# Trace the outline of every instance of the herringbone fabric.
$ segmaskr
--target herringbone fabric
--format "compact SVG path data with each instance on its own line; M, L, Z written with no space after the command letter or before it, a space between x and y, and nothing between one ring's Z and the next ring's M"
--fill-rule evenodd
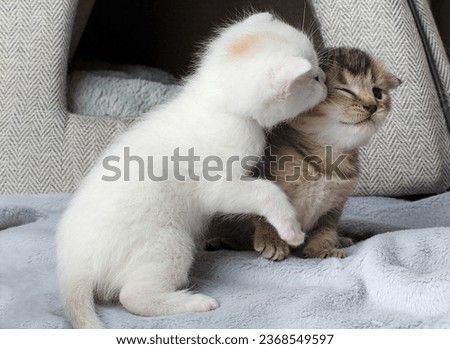
M440 83L443 88L443 94L441 97L442 107L447 117L447 123L450 128L450 67L444 46L435 23L427 0L412 0L418 12L418 17L424 30L424 34L426 35L427 42L431 50L437 73L437 77L440 81Z
M75 1L67 0L1 0L0 5L0 172L2 193L57 191L61 189L61 152L66 114L65 105L65 89L66 59L70 38Z
M71 32L77 1L71 0L1 0L0 6L0 193L32 193L73 191L106 144L117 134L122 132L134 120L130 118L99 118L74 115L69 115L66 108L66 71Z
M389 119L381 131L368 147L363 149L361 159L362 175L357 195L401 195L442 192L450 187L450 139L444 115L427 60L426 53L407 0L385 0L381 1L367 0L311 0L321 26L325 46L355 46L370 52L384 61L387 66L403 81L403 85L393 94L394 106ZM427 33L439 66L442 81L448 90L450 86L448 75L448 63L426 1L417 0L418 7L422 9L421 17L425 24Z

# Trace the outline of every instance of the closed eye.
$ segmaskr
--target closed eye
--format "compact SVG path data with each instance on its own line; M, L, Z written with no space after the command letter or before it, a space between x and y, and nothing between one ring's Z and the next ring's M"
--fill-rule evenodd
M356 94L353 92L347 89L343 88L336 88L336 90L344 92L353 96L356 97Z

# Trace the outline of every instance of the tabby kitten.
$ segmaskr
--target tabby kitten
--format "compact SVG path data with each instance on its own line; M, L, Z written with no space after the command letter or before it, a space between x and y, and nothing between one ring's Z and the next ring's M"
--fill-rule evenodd
M356 186L359 174L358 159L359 148L367 144L383 123L391 107L391 98L389 92L399 86L401 81L393 75L377 60L362 50L351 48L330 48L322 54L322 68L326 74L328 93L327 99L310 111L302 114L268 134L266 154L263 161L258 167L266 178L273 180L286 192L297 211L299 221L306 234L306 241L296 252L307 258L346 257L343 248L352 244L352 239L338 236L336 229L345 202ZM207 245L210 249L225 247L236 249L247 249L251 243L247 240L253 230L253 248L268 259L279 260L286 258L290 251L289 245L280 239L275 229L264 218L253 218L254 228L248 222L216 219L213 223L211 231L215 238L209 241ZM247 238L246 242L236 234L228 235L234 231ZM242 234L242 230L247 230L246 234Z

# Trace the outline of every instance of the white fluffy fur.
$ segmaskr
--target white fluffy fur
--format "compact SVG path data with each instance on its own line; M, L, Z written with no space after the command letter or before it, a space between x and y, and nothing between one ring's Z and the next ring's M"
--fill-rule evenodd
M276 227L282 239L295 246L303 242L304 236L296 219L295 212L282 190L273 183L262 180L244 181L239 178L247 173L238 166L234 166L232 181L190 181L182 182L172 179L162 182L138 181L136 168L131 168L131 181L102 181L105 170L99 160L82 184L59 224L57 235L57 251L61 293L66 312L73 326L77 328L98 328L102 325L95 312L94 297L107 301L119 298L122 305L132 313L148 316L205 311L219 307L213 298L179 289L186 286L196 246L195 241L215 212L254 214L264 216ZM187 154L188 149L194 147L196 156L216 155L225 160L231 156L261 155L265 144L263 127L270 127L314 106L325 97L325 86L313 78L320 74L314 49L305 35L267 13L253 15L222 30L216 39L211 42L196 72L186 83L181 94L174 100L151 114L108 147L103 156L116 155L122 157L117 166L123 167L123 148L128 145L132 155L139 155L144 159L151 155L171 155L178 146L181 154ZM229 46L247 35L272 33L247 51L236 55L229 53ZM182 166L180 172L185 173L187 169Z

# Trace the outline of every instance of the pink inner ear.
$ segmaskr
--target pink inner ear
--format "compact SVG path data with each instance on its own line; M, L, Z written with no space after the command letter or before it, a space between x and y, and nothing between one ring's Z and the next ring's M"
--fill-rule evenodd
M286 57L275 67L271 69L269 77L274 94L276 99L283 99L287 98L290 94L290 89L294 82L307 73L311 71L312 67L310 63L306 60L302 58L298 57Z

